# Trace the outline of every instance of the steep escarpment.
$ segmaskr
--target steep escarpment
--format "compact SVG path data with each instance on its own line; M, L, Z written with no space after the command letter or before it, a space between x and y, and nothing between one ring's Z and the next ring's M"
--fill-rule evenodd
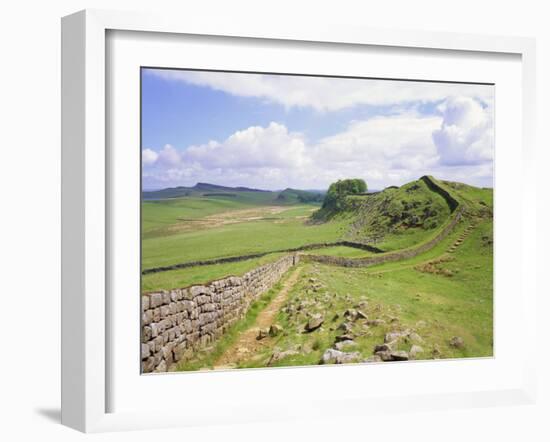
M412 240L427 236L447 222L458 207L462 206L467 214L480 216L492 214L492 190L478 188L459 183L438 180L430 176L425 176L399 187L391 186L377 193L348 195L344 198L336 209L329 212L321 210L314 214L312 220L319 222L331 222L335 220L348 220L348 228L345 236L351 240L367 243L379 243L390 237L394 239L404 235Z

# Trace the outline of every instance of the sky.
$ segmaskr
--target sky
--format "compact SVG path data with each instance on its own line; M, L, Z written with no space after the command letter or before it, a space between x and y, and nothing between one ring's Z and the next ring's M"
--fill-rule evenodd
M370 189L382 189L390 185L401 185L428 174L440 179L458 181L477 186L493 187L494 131L494 85L485 85L367 79L155 69L142 69L142 181L144 190L181 186L192 186L198 182L276 190L289 187L303 189L325 189L337 179L363 178Z

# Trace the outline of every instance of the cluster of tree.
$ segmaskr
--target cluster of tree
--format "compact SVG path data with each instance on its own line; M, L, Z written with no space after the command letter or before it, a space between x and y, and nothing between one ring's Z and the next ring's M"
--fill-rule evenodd
M335 210L340 210L344 209L345 203L345 197L349 195L367 193L367 183L362 179L343 179L335 182L330 185L323 202L322 209L324 209L331 212Z

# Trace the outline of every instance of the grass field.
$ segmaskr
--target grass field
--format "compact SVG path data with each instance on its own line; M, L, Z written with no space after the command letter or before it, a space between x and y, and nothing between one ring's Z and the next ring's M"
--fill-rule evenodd
M414 343L423 349L415 358L420 359L493 356L492 246L483 239L492 236L492 222L487 220L480 223L453 255L444 252L456 239L464 225L460 225L454 234L427 253L406 261L385 264L365 269L354 269L335 267L314 263L305 263L300 281L294 286L286 305L292 308L280 310L276 322L284 331L280 336L266 338L261 351L248 355L237 364L238 368L264 367L274 354L288 351L289 355L278 360L271 366L282 366L318 364L325 350L332 347L337 336L342 334L341 325L346 321L345 310L359 306L370 320L384 321L376 325L368 325L366 320L351 322L351 333L355 335L355 345L348 351L359 352L361 361L372 356L375 345L383 344L385 333L407 330L412 331L420 338L414 342L406 339L399 343L397 349L409 351ZM325 317L325 324L313 333L305 333L304 328L309 316L319 313ZM202 355L187 364L182 364L179 369L213 368L212 361ZM236 335L227 335L220 340L218 354L234 342ZM450 345L451 338L459 336L465 343L460 349ZM436 263L432 266L424 266L430 262Z
M227 211L227 206L218 206L217 200L204 202L205 207L197 206L197 201L190 201L190 208L185 206L180 216L177 211L179 206L188 204L184 201L168 201L169 209L162 208L162 220L168 221L158 228L158 217L150 202L144 203L143 214L143 225L150 226L148 231L143 233L142 246L142 268L146 269L191 261L250 254L261 252L282 250L319 242L336 241L344 235L347 223L345 221L312 225L307 223L307 218L316 207L307 205L287 207L267 206L257 206L253 208L233 203ZM195 221L189 221L189 212L193 214ZM159 201L155 206L163 206Z
M161 290L167 290L184 287L195 284L200 284L230 276L239 276L257 267L274 261L281 257L285 253L273 253L262 257L236 262L192 267L155 273L150 273L142 276L142 292L146 293Z
M415 359L480 357L493 355L492 218L492 190L475 188L458 183L440 182L441 186L454 195L465 210L463 218L448 236L433 248L413 258L364 268L348 268L309 262L306 255L324 255L354 259L371 256L371 252L347 246L329 246L301 252L305 257L298 266L300 278L285 290L286 302L273 319L273 324L280 326L282 333L266 338L250 352L247 348L232 366L240 368L318 364L326 350L333 348L344 327L353 338L353 344L344 351L353 352L358 362L371 359L375 346L383 344L387 333L406 333L407 337L398 340L393 349L409 352L417 345ZM452 219L449 203L419 180L398 188L374 194L350 197L342 211L324 220L312 216L320 207L319 202L305 203L298 200L294 191L285 193L285 199L278 198L274 193L245 191L201 194L193 191L189 195L157 200L147 200L142 202L142 270L196 261L255 254L264 256L226 263L200 265L142 275L142 289L144 293L202 284L228 276L239 276L259 266L275 261L285 254L284 250L315 244L347 240L369 242L387 252L413 247L433 238ZM184 370L211 369L219 359L235 349L241 335L254 326L256 319L280 292L289 275L284 275L278 284L255 301L245 316L217 341L173 369ZM305 324L315 315L322 315L324 323L312 333L304 333ZM366 318L350 320L347 312L358 308ZM452 338L460 337L461 345L451 345Z

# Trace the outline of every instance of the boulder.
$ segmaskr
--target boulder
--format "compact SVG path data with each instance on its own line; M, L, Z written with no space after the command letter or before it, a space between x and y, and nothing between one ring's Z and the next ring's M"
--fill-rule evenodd
M337 358L336 363L339 364L344 364L357 362L360 360L361 356L359 352L345 353L344 351L343 354Z
M345 333L350 333L352 330L352 324L348 322L343 322L338 328L338 330L342 330Z
M392 360L391 353L390 351L378 351L380 352L376 352L375 356L379 357L381 361L385 361L384 362Z
M317 314L317 315L312 316L307 323L305 327L305 331L307 332L311 332L317 329L322 325L324 321L324 317L321 315Z
M465 344L463 339L461 337L455 336L452 338L451 338L449 342L450 346L454 347L455 348L460 349L464 348Z
M385 344L380 344L375 346L374 351L375 354L379 352L387 352L387 351L391 352L393 349L393 343L383 343Z
M341 342L349 340L353 340L354 337L352 335L348 334L343 334L345 335L340 335L335 337L335 342Z
M356 362L360 359L360 353L358 352L348 353L344 352L334 349L327 349L323 355L320 364L342 364Z
M357 311L354 309L347 309L344 313L344 317L345 317L349 320L354 321L357 319L358 315Z
M335 344L335 348L340 351L342 351L350 347L356 346L357 344L355 341L351 340L346 340L344 341L338 342Z
M371 363L382 362L382 358L381 357L377 355L374 355L368 358L361 362L366 363Z
M392 362L393 361L405 361L409 360L409 355L407 352L403 351L394 351L390 354Z
M327 349L323 354L320 363L323 364L331 364L336 363L337 358L343 354L343 352L338 350L332 349Z
M267 364L269 366L289 356L291 356L299 354L299 352L295 350L289 349L291 350L281 351L277 351L273 353L269 360Z
M394 331L392 332L386 333L384 340L385 343L388 343L393 342L407 335L402 332L396 331Z
M268 334L272 337L278 336L283 330L281 326L277 324L274 324L270 326Z
M263 339L269 336L269 329L260 329L258 332L257 338L255 339L259 340Z
M359 319L363 319L368 320L368 316L363 312L360 310L356 310L357 314L357 318Z

